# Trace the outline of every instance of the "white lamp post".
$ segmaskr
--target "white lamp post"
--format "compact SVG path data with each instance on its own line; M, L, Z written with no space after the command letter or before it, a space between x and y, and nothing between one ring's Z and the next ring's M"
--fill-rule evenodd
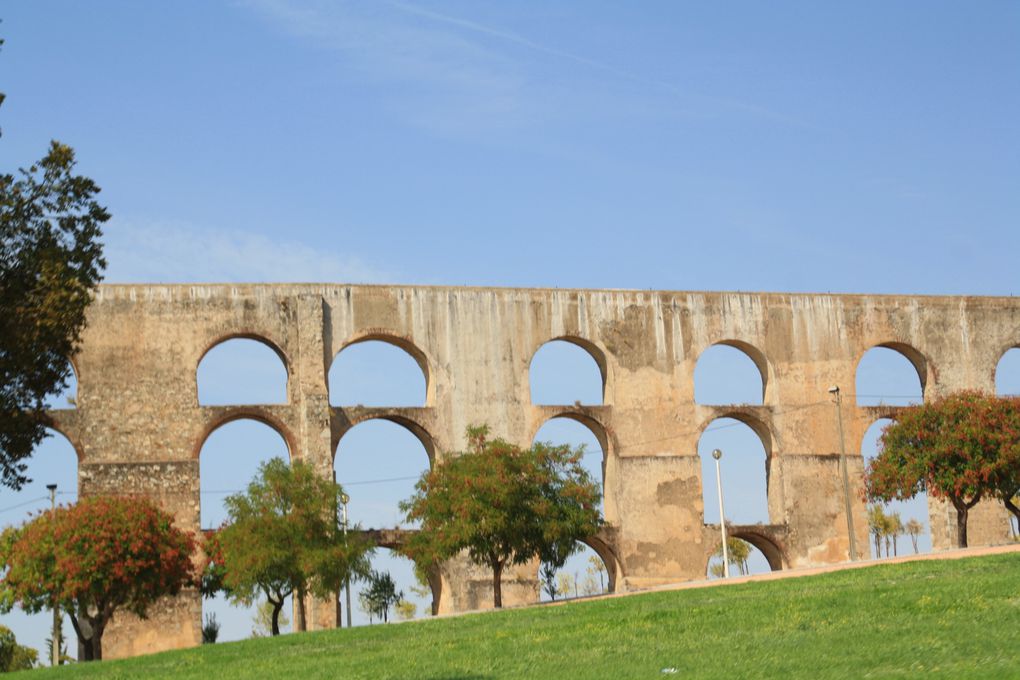
M721 471L720 460L723 452L719 449L714 449L712 455L716 462L717 483L717 487L719 502L720 522L722 542L723 562L723 574L724 578L729 578L729 567L727 537L726 533L723 494L721 482Z

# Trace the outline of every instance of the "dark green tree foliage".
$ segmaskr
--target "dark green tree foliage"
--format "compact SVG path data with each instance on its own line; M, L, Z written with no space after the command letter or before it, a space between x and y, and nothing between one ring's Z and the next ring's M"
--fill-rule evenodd
M368 588L361 593L361 598L370 614L380 618L385 622L388 622L388 613L391 608L403 599L403 591L396 591L396 586L389 572L372 572L367 579Z
M85 313L106 262L102 256L100 225L109 219L109 213L94 199L100 188L89 178L74 174L75 159L73 149L54 141L44 159L16 174L0 174L0 484L17 489L26 481L24 460L46 435L45 397L66 387L70 372L68 360L76 350L86 320Z
M419 564L425 566L438 563L466 550L474 563L492 568L495 607L502 607L501 576L506 566L524 564L536 558L559 568L577 548L576 541L596 533L602 521L598 506L600 495L599 486L579 464L584 449L538 443L525 450L501 439L489 440L486 426L468 429L469 448L466 452L449 454L443 462L424 474L417 484L415 495L400 505L409 523L420 523L421 530L408 540L403 551Z
M30 669L34 667L37 661L37 650L17 644L14 632L0 624L0 673L11 672Z
M342 489L338 484L323 477L309 464L296 460L291 466L278 458L263 463L245 492L229 496L225 501L228 519L224 526L206 539L205 550L210 562L204 572L202 590L207 596L222 588L233 601L249 605L263 595L272 607L271 634L279 635L279 617L285 598L293 594L297 603L296 630L305 630L304 596L310 594L322 598L335 597L347 577L367 573L371 547L355 532L345 537L338 519Z

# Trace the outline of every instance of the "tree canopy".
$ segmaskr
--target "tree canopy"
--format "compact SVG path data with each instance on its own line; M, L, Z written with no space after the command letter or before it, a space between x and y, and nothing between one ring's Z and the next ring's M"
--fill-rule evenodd
M501 578L504 567L526 563L536 558L558 567L576 550L576 541L596 533L603 522L598 507L600 495L599 486L579 464L585 449L537 443L530 448L520 448L501 439L489 439L487 427L468 428L469 449L465 452L451 453L418 481L415 495L400 505L409 523L420 523L420 530L407 541L403 551L421 566L439 563L465 550L473 562L492 569L494 606L502 607Z
M55 511L42 513L20 527L9 527L0 537L0 558L4 575L0 583L0 610L9 611L15 603L31 613L57 606L69 615L76 634L85 651L85 661L102 659L101 641L106 626L116 611L125 610L144 618L149 606L162 596L178 594L181 588L193 582L194 572L191 558L195 545L191 534L175 527L172 516L145 499L98 496L84 498L74 505L58 507Z
M24 460L46 435L45 397L66 387L71 370L68 362L76 350L86 319L85 313L106 262L102 256L100 225L111 217L95 199L100 189L90 178L74 174L75 160L72 148L54 141L43 159L17 174L0 174L0 484L16 489L26 482Z
M348 575L366 574L371 547L355 533L345 537L338 518L343 490L338 484L325 478L307 463L296 461L291 465L279 459L273 459L262 464L245 492L228 496L225 502L228 518L223 527L207 537L205 547L209 560L203 581L203 593L208 595L220 588L234 601L249 605L263 595L272 607L271 633L279 635L279 617L285 598L293 594L297 603L296 630L305 630L304 601L307 594L323 598L335 597Z
M882 433L880 453L868 465L865 481L865 493L869 499L883 501L911 498L924 489L933 497L946 499L956 510L958 547L967 547L967 513L983 498L996 497L1005 502L1004 496L1011 498L1020 487L1020 400L1000 398L973 391L962 391L903 411Z

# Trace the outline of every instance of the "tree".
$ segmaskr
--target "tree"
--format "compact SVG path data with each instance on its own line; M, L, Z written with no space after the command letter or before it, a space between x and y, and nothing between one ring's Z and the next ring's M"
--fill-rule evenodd
M606 567L601 558L595 555L591 555L589 558L589 562L588 573L598 578L599 592L605 592L605 578L607 571Z
M384 622L388 622L388 610L402 600L404 596L402 591L397 591L395 584L389 572L372 572L368 579L368 588L362 592L359 598L363 606L369 614L381 618Z
M889 557L889 546L891 541L894 556L898 556L898 537L904 533L904 526L900 515L897 511L886 515L887 520L886 535L886 556Z
M913 517L905 525L905 531L910 537L915 555L918 554L918 539L924 530L923 524Z
M407 541L403 551L420 565L435 564L466 550L473 563L492 569L494 607L502 607L501 578L506 566L526 563L536 558L560 568L577 547L576 540L596 533L601 524L598 485L579 464L584 449L538 443L524 450L501 439L489 440L487 427L468 428L469 449L464 453L449 453L445 461L424 474L417 484L415 495L400 505L409 523L420 522L421 530Z
M37 650L20 645L16 641L14 633L6 626L0 625L0 673L11 672L30 669L34 667L37 661Z
M1020 507L1017 503L1020 492L1020 397L997 397L990 408L991 413L989 419L995 428L994 433L999 442L998 458L993 468L989 482L992 489L991 494L1003 503L1012 514L1020 529Z
M100 227L111 215L94 199L100 188L89 178L74 174L75 160L72 148L54 141L43 159L16 174L0 174L0 484L17 490L26 482L24 461L47 434L44 428L49 424L44 399L67 386L71 371L68 361L78 346L86 320L86 309L105 266L102 251Z
M742 539L727 535L727 549L730 563L737 566L740 574L745 575L749 574L748 562L751 552L752 546ZM721 542L713 555L721 558L723 554Z
M559 571L556 576L557 588L558 592L562 593L564 598L570 598L571 591L574 591L574 596L577 597L577 591L576 578L569 573L564 571Z
M544 562L541 566L539 575L543 590L549 597L551 601L555 601L557 596L560 592L557 583L556 575L557 569L555 565Z
M1007 409L1000 408L995 397L972 391L963 391L902 411L896 422L884 429L881 440L882 450L869 464L865 479L865 492L868 499L884 501L911 498L924 489L933 497L946 499L955 508L958 547L967 547L967 514L982 498L996 494L993 478L1002 465L1002 449L1011 437L1015 443L1016 432L1003 420Z
M882 554L881 549L882 544L888 524L882 505L877 504L873 504L868 507L867 512L869 531L872 535L875 547L876 558L881 558Z
M279 634L279 616L286 597L294 594L297 607L295 627L298 631L306 630L304 605L307 594L325 598L334 598L348 576L366 571L367 557L372 548L355 533L345 537L338 518L343 491L339 485L317 473L311 465L297 460L291 466L278 458L262 464L245 492L228 496L225 501L228 518L224 526L206 539L205 551L209 561L203 577L203 592L207 595L221 588L233 602L251 605L261 594L272 607L270 631L274 636Z
M395 611L398 617L402 621L406 621L414 619L417 613L417 606L415 603L405 599L402 599L395 604Z
M87 661L102 659L102 637L108 623L117 611L128 611L144 619L150 605L161 597L175 595L184 587L193 583L195 575L191 559L195 544L191 534L175 527L173 517L146 499L97 496L82 499L76 505L58 507L55 511L42 513L18 528L7 528L0 539L0 557L5 575L0 583L0 607L7 611L16 603L31 614L57 606L68 614Z
M274 608L272 604L266 600L257 604L253 619L252 637L257 638L266 637L272 635ZM276 621L278 629L287 627L290 622L285 612L278 612Z

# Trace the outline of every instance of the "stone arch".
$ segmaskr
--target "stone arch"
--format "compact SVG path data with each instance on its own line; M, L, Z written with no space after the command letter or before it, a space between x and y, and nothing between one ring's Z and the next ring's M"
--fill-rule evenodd
M926 391L929 375L933 371L931 363L924 354L909 344L897 341L888 341L874 344L862 353L855 366L855 401L859 406L878 405L870 403L872 399L883 395L870 395L865 387L863 390L860 384L861 380L862 365L866 363L867 357L875 350L889 350L899 355L912 366L917 378L920 390L920 398L923 402ZM911 395L889 395L895 399L902 397L912 399Z
M767 457L771 459L775 455L779 453L777 441L774 430L771 423L765 421L753 410L739 409L718 409L711 417L701 424L697 432L699 441L705 431L716 421L725 418L736 420L747 426L757 435L763 446Z
M746 357L754 366L757 371L757 375L760 380L760 392L757 402L746 402L755 405L761 405L765 403L768 392L770 373L770 365L765 353L752 344L745 341L734 339L724 339L714 343L703 350L699 356L694 369L695 397L696 403L709 404L714 402L705 402L697 398L699 380L698 375L698 366L702 365L702 360L714 347L727 347L738 351ZM700 380L704 383L704 377Z
M203 424L200 433L192 450L192 459L199 461L202 449L208 439L215 431L232 422L243 420L252 420L267 426L276 432L282 439L287 447L290 460L294 460L298 455L297 440L290 428L277 416L265 409L254 406L237 406L224 409L216 408L217 412Z
M376 328L362 331L354 335L345 341L335 353L327 369L327 389L330 395L330 403L334 405L333 392L329 384L330 374L335 366L338 358L346 349L365 343L378 342L397 348L410 357L418 367L421 372L424 382L424 397L420 406L430 406L434 401L435 384L433 367L435 363L422 348L417 345L411 338L389 330ZM386 404L391 407L396 404Z
M195 392L199 406L212 406L227 405L215 399L210 403L205 403L201 393L203 391L199 374L206 359L211 352L233 341L241 340L254 342L271 350L281 362L284 380L283 391L283 401L273 401L261 403L289 403L292 371L292 363L280 344L274 341L266 334L255 332L240 331L224 333L205 345L195 365L194 377L195 381Z
M754 415L739 411L723 411L701 426L697 443L697 451L700 463L703 516L706 523L718 512L716 469L711 452L718 447L724 452L721 464L727 523L746 524L761 523L765 525L771 524L774 490L771 481L771 472L774 459L770 427ZM759 461L762 467L756 471L755 466Z
M993 383L995 387L995 393L1002 396L1011 395L1020 395L1020 342L1009 345L1001 349L993 371Z
M79 465L84 461L84 450L75 432L75 428L70 423L66 423L61 419L48 416L45 419L45 426L55 433L59 435L69 443L74 451Z
M602 507L604 516L612 515L615 519L615 505L608 500L606 490L609 486L610 479L615 470L614 466L610 462L610 449L609 436L605 427L599 419L592 415L573 410L559 410L553 415L539 423L531 433L530 442L540 440L539 434L545 426L558 420L576 423L591 434L595 439L602 451L599 474L597 478L602 489ZM567 443L573 445L577 441L557 440L552 443ZM606 512L611 506L613 511Z
M599 556L606 568L607 572L607 593L616 593L618 583L623 579L622 565L615 552L607 543L597 536L593 536L585 538L580 541L589 547Z
M766 526L759 530L755 527L742 526L738 527L731 527L727 525L727 537L740 539L748 543L761 555L770 571L778 571L788 568L789 562L786 551L781 542L769 535ZM712 578L709 571L714 559L721 565L722 559L717 553L721 544L717 529L714 533L714 540L710 543L711 551L705 561L705 572L708 577ZM754 571L753 563L755 556L751 554L751 576L761 572ZM731 565L730 575L732 578L735 574Z
M418 439L426 451L430 466L435 464L437 454L434 438L423 424L405 414L391 412L387 409L367 409L363 410L345 410L342 426L335 427L331 445L332 455L334 462L340 442L347 433L360 424L374 420L381 420L391 422L404 428Z
M606 404L609 382L609 365L606 352L592 341L577 335L568 334L554 337L543 342L532 352L528 362L527 381L527 389L531 403L536 404L545 404L535 400L533 392L533 373L536 356L552 343L565 343L580 348L594 362L597 369L600 386L600 397L598 405Z

